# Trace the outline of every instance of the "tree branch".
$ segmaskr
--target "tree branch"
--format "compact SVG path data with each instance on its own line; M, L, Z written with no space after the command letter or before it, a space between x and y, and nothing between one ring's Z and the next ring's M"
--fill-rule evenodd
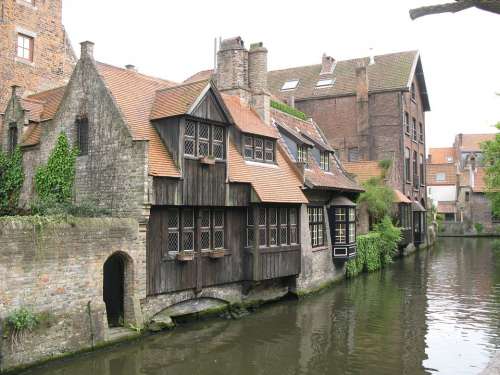
M457 2L437 5L420 7L415 9L410 10L410 18L413 20L420 17L428 15L452 12L453 13L461 11L475 6L478 1L472 0L458 0Z

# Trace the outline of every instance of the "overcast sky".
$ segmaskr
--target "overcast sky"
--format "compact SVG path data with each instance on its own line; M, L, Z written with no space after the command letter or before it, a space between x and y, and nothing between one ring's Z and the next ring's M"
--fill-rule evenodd
M210 1L183 0L179 1L129 0L63 0L63 21L77 53L81 41L90 40L96 43L95 56L97 60L119 66L135 64L141 72L180 82L197 71L213 67L214 37L241 36L248 47L251 42L263 41L269 52L269 70L318 63L324 51L338 60L366 56L372 47L376 54L416 49L420 50L431 106L426 118L428 147L451 146L454 135L460 132L466 133L493 132L492 125L500 120L500 97L494 94L500 91L500 15L472 9L455 14L434 15L411 21L407 10L420 5L436 4L447 0L376 0L340 1L334 0L240 1L236 0Z

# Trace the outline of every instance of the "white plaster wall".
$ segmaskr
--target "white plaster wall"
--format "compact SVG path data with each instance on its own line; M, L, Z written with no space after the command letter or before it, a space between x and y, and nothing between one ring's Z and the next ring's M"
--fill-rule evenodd
M428 186L428 196L436 205L438 201L456 201L456 185L440 185L438 186Z

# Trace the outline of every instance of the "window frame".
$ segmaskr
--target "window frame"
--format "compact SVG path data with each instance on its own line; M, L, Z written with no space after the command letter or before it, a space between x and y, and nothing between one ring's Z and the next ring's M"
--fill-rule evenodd
M421 186L425 186L424 160L424 157L422 153L420 153L419 156L419 164L420 180L420 184Z
M325 215L324 206L308 206L308 214L309 228L311 240L311 244L312 248L322 247L326 245L325 236L326 232L325 223Z
M419 186L419 181L418 176L419 178L418 171L418 155L417 151L413 150L413 179L414 187L416 187L418 183Z
M243 137L242 148L243 149L242 154L245 160L257 162L261 163L276 164L276 141L271 138L253 135L246 133L241 136ZM262 158L256 158L256 152L262 152ZM262 143L261 147L256 146L257 141ZM251 157L246 155L248 150L251 154ZM268 154L272 156L272 160L268 158ZM250 143L246 142L250 139Z
M305 167L307 168L308 167L309 153L308 148L305 144L301 144L297 143L297 152L296 159L298 163L304 163Z
M88 155L89 147L89 122L87 116L78 116L75 122L76 130L76 146L78 150L78 156L83 156Z
M418 138L417 129L417 122L415 117L412 117L412 140L416 142L417 142Z
M320 169L326 172L330 172L331 171L330 160L330 152L328 151L320 151Z
M336 80L335 78L320 78L316 83L315 89L316 88L321 88L332 87L334 84Z
M410 122L410 116L409 112L405 111L403 115L403 122L405 129L406 134L411 135Z
M446 173L444 172L436 172L435 177L435 181L438 182L442 182L446 181Z
M350 147L349 149L348 147L347 154L348 162L355 162L360 160L359 149L359 147ZM351 156L354 155L350 152L355 152L356 157L354 158Z
M183 149L184 158L193 159L201 159L205 157L213 158L217 161L227 161L227 144L226 137L227 131L225 126L213 123L209 121L205 121L191 118L186 118L184 124ZM215 156L215 145L221 145L223 157L222 158ZM222 141L214 138L215 129L219 127L222 131ZM207 144L208 150L207 155L202 155L200 152L200 145ZM208 137L200 137L200 130L202 126L208 129ZM193 153L186 153L186 145L190 141L193 145ZM194 135L186 131L189 125L194 126Z
M300 79L289 79L284 82L280 89L280 91L291 91L297 89L298 85L299 87ZM291 87L284 87L291 83L294 82L296 83Z
M411 165L411 151L409 147L405 147L404 156L405 174L405 178L407 183L411 183L411 169L410 163Z
M412 101L416 102L416 86L414 82L412 82L411 85L411 97Z
M299 223L299 209L295 207L276 205L270 206L262 206L248 207L246 211L246 238L245 242L247 248L255 246L255 232L259 230L259 244L257 245L258 249L290 246L294 246L300 244L298 231ZM257 217L258 221L256 229L253 216L253 209L258 210ZM261 221L260 212L264 212L265 221ZM286 231L286 241L283 241L283 235ZM271 216L274 211L275 215L274 221ZM273 230L275 234L274 237L270 234Z
M419 142L424 143L424 130L423 123L421 122L417 123L419 124Z
M16 57L25 61L33 62L34 60L34 37L23 33L18 32L20 33L17 33L16 46ZM26 51L28 52L28 57L24 56ZM26 48L25 42L28 41L28 45ZM24 42L20 45L20 39ZM21 50L23 52L20 54Z
M356 208L352 206L333 206L331 209L333 210L332 221L333 234L332 239L332 243L334 247L343 246L350 246L356 243L357 232L356 223ZM343 229L345 238L344 242L338 242L338 225L344 225ZM337 214L340 210L344 210L343 219L340 219Z
M17 122L10 122L8 128L8 140L9 154L11 154L12 155L15 151L19 141L19 132L17 124Z

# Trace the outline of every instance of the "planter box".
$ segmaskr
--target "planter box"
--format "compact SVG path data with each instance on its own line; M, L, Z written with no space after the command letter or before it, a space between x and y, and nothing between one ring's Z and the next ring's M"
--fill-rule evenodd
M186 262L194 260L194 256L195 256L194 252L181 252L176 255L176 259L181 262Z
M218 250L213 250L209 252L208 256L212 259L216 259L223 258L225 254L225 251L222 249L216 249Z
M213 157L205 156L200 159L200 163L202 164L209 165L214 165L215 163L215 158Z

